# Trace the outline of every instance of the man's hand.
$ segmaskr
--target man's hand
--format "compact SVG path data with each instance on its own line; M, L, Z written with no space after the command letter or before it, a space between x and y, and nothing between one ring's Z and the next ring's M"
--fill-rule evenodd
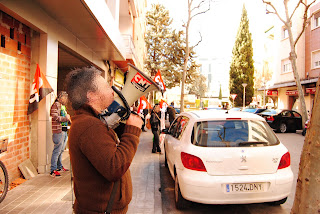
M134 114L130 114L130 115L126 122L127 125L132 125L137 127L140 128L142 127L143 122L140 116Z

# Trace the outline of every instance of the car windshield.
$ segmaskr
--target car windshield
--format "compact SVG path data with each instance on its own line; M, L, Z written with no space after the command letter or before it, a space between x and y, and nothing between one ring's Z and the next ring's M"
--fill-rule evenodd
M191 139L192 144L197 146L208 147L243 147L266 146L270 146L279 144L279 141L272 130L269 126L265 121L249 120L218 120L213 121L206 121L196 122L194 125L192 134Z

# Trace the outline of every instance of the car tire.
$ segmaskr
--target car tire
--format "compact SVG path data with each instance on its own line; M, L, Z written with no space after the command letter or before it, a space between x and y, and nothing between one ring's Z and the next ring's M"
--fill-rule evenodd
M302 135L305 136L306 134L306 129L304 128L302 132Z
M273 206L277 206L283 204L287 201L287 197L283 199L277 201L269 202L268 203Z
M282 133L288 132L287 131L287 125L285 123L281 123L279 127L279 131Z
M175 205L178 210L182 210L186 208L187 208L188 204L188 201L185 199L183 197L181 193L178 180L178 176L176 174L175 179L175 192L174 190L175 196Z

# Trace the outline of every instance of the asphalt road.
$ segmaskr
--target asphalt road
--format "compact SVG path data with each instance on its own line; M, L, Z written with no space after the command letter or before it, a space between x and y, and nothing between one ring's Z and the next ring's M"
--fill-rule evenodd
M208 205L195 203L191 203L187 210L180 211L175 208L174 199L174 181L171 176L168 170L164 164L164 155L162 155L160 165L161 187L162 203L162 207L163 213L176 214L180 213L193 214L207 213L240 214L267 214L271 213L280 214L289 214L294 200L295 190L299 167L300 157L304 141L304 137L301 135L301 131L297 131L297 133L277 133L277 135L280 140L288 149L291 155L291 165L294 175L294 183L292 187L292 191L288 198L287 202L280 206L272 206L266 203L255 204L241 205Z

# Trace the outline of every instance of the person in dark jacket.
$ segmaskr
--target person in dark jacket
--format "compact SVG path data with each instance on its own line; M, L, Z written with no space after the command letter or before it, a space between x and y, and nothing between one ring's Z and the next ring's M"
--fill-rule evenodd
M154 136L153 143L152 153L157 153L157 152L161 153L161 149L159 145L159 136L160 118L160 106L159 104L155 104L151 113L150 121L151 125L151 129Z
M167 111L169 115L169 119L170 125L171 125L175 118L176 114L176 112L172 104L174 103L171 103L171 105L167 107Z
M72 118L72 122L69 137L69 151L73 174L75 201L73 208L76 214L100 214L105 213L114 186L116 186L113 205L111 211L112 214L117 213L126 213L128 209L128 205L132 198L132 182L129 168L131 164L138 147L141 130L142 121L139 116L131 114L124 125L120 136L113 129L109 128L105 121L100 118L99 114L107 108L114 101L114 93L107 80L103 78L98 70L94 68L81 68L70 72L67 77L66 81L67 91L75 114Z

